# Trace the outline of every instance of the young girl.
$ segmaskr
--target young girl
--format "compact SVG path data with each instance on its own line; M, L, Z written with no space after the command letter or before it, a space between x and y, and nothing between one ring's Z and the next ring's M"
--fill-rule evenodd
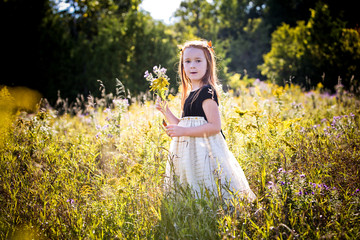
M201 188L205 188L217 195L219 182L223 187L221 192L223 197L228 198L232 197L228 190L235 195L239 195L250 200L255 199L255 195L251 190L243 171L239 164L233 155L229 150L221 131L221 124L218 99L216 68L214 54L211 43L204 41L191 41L185 43L182 49L179 64L179 74L181 79L182 89L181 108L182 106L182 118L177 118L167 106L159 97L156 103L156 108L162 112L169 124L166 127L167 134L172 137L172 141L170 145L170 157L166 169L166 178L165 183L168 188L174 185L174 179L178 179L181 184L189 184L196 193L200 194Z

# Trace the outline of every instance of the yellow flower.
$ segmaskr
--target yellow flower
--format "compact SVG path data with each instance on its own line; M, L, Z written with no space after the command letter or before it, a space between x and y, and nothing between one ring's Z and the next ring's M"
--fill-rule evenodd
M166 74L166 70L165 68L161 68L161 66L155 66L154 65L153 70L156 76L156 78L150 73L147 71L146 71L144 76L146 79L146 80L150 82L150 91L153 91L164 100L165 98L165 93L168 89L169 83L169 79L167 75Z
M247 113L248 111L247 110L243 111L238 108L236 108L235 111L235 113L239 114L240 118L241 117Z
M278 97L278 98L284 94L284 90L282 86L278 87L276 87L276 89L272 92L274 96Z
M164 91L168 90L167 85L168 87L169 83L167 79L163 77L158 78L153 80L151 85L150 88L151 91Z

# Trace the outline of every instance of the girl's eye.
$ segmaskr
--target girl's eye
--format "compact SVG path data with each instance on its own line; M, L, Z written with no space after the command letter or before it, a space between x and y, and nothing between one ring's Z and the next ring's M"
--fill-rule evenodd
M185 63L190 63L190 61L188 60L186 60Z
M197 63L200 63L202 61L200 60L196 60Z

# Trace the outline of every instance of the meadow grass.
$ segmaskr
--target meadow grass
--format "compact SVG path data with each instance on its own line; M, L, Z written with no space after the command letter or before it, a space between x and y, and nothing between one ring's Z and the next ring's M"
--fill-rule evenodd
M242 167L257 198L253 203L235 199L230 205L213 193L203 198L196 198L187 186L178 186L176 191L165 192L163 188L164 174L170 140L160 126L162 118L147 94L131 99L130 107L122 89L114 95L103 93L100 98L80 99L70 106L60 98L55 109L44 104L33 114L19 113L15 116L13 110L1 111L7 120L1 126L2 134L0 156L0 238L45 239L256 239L358 239L360 230L359 177L360 161L359 100L347 92L329 95L319 87L311 92L303 92L298 86L290 85L280 87L270 83L254 82L252 87L240 86L236 92L221 93L221 107L222 127L229 147ZM180 96L170 97L169 105L179 113ZM0 101L13 101L4 89L0 95Z

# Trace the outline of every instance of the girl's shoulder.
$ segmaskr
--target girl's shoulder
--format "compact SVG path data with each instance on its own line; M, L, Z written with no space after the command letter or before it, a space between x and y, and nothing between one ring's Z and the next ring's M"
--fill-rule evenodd
M209 84L205 84L207 85L202 86L199 93L199 97L203 100L207 99L211 99L216 101L218 104L218 99L216 90Z

